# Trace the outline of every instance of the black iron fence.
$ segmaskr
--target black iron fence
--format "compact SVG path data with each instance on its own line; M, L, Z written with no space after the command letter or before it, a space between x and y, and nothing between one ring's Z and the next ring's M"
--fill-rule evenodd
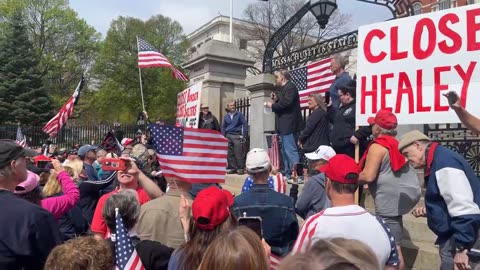
M139 130L145 132L145 126L117 124L113 125L99 124L72 125L68 125L63 126L57 137L52 140L52 143L57 144L59 148L67 148L77 144L101 144L107 132L114 130L118 139L120 140L125 137L131 138L135 138L136 134ZM48 135L42 131L42 126L21 126L22 132L27 139L27 144L32 147L40 147L47 142ZM17 125L4 125L0 127L0 139L16 139Z
M236 110L237 110L243 113L247 121L247 123L249 122L250 110L250 99L247 97L243 97L245 98L241 98L234 101L235 103Z
M444 146L449 148L461 154L467 161L479 177L480 175L480 136L475 134L460 124L433 124L431 125L424 125L425 133L434 141L438 142Z

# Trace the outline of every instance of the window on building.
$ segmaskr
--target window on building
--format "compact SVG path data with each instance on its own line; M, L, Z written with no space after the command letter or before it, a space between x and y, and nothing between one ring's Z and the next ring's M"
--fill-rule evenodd
M439 0L438 3L438 8L439 10L443 10L451 8L452 6L451 0Z
M248 41L245 39L240 39L239 45L240 47L240 49L247 49L247 47Z
M421 2L416 2L412 4L413 10L414 15L418 15L422 13L423 6Z
M467 3L469 5L475 4L475 0L468 0Z

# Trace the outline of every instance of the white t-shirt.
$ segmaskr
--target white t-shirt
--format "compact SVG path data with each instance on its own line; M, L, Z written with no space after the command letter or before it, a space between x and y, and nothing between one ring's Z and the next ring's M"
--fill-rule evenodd
M338 237L342 238L358 240L367 245L372 249L378 258L380 269L383 269L385 265L398 265L398 256L393 238L384 224L362 207L355 205L336 207L329 208L308 218L303 225L293 249L293 253L305 252L316 242L321 239L329 239Z

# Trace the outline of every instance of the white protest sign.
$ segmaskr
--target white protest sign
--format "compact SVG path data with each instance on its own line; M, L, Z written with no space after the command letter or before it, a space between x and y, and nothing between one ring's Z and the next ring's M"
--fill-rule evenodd
M356 121L356 125L367 125L367 119L381 109L388 109L397 115L399 124L459 123L459 119L449 107L447 99L442 95L451 91L456 91L463 102L464 107L475 115L480 116L480 80L480 5L469 5L464 7L404 18L376 24L360 27L357 64Z
M202 82L195 84L184 90L177 95L177 103L176 124L180 126L187 127L197 128L199 123L200 106L201 98L202 86Z

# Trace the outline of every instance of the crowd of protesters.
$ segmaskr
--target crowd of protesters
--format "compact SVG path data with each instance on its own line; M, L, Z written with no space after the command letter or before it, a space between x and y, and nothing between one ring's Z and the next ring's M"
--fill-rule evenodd
M417 217L426 217L430 229L437 235L442 269L472 269L476 266L469 252L480 247L478 231L480 227L480 184L472 168L460 155L436 143L419 131L407 132L399 141L395 138L398 121L392 112L381 110L368 120L369 126L355 130L355 82L344 72L345 62L341 56L332 58L331 69L337 77L330 90L332 99L326 103L321 95L311 95L308 102L311 113L304 128L301 124L298 92L290 81L288 70L275 72L279 92L265 105L277 114L284 163L282 172L273 166L266 149L255 148L244 154L248 130L244 116L236 110L232 101L221 125L205 105L201 105L201 127L221 132L229 140L229 171L241 174L248 173L240 194L234 194L217 184L198 184L163 176L150 140L144 134L136 139L123 138L117 147L119 151L87 144L75 146L67 150L51 145L39 152L24 148L10 140L0 140L0 269L111 269L118 266L127 250L134 249L144 269L192 270L343 269L405 269L405 259L400 247L404 237L403 216L410 213ZM365 184L375 200L375 215L358 205L354 194ZM480 130L480 121L463 109L458 102L451 105L464 123L475 131ZM416 208L422 192L415 169L425 169L425 207ZM303 190L298 187L303 182L295 168L302 159L307 160L308 174ZM113 170L102 166L106 159L121 159L126 167ZM358 163L354 160L356 144L363 144L362 157ZM287 179L292 181L287 191Z

